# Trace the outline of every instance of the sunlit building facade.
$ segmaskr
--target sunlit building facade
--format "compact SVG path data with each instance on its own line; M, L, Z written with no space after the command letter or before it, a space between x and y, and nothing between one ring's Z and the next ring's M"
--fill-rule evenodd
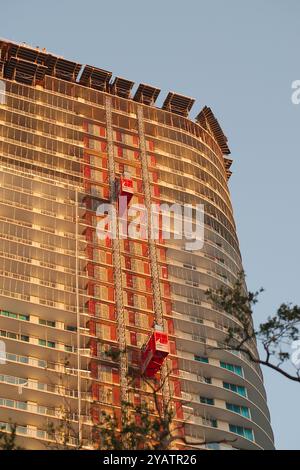
M160 108L154 105L160 90L148 85L140 85L133 91L134 83L92 66L85 66L28 46L0 40L0 225L0 339L4 350L0 363L0 426L8 430L10 421L17 423L18 442L27 449L42 449L52 440L48 432L49 423L58 424L62 416L62 405L68 408L68 418L78 433L69 444L75 446L78 437L86 448L92 447L92 429L102 409L120 416L121 402L124 397L136 405L142 400L151 401L151 393L141 378L130 384L126 374L130 368L137 370L141 367L141 350L153 332L154 323L168 334L169 352L163 368L168 371L167 386L169 395L174 397L175 422L185 422L185 437L190 442L206 441L201 448L274 449L273 437L261 370L244 355L216 349L224 344L228 328L235 325L236 319L217 309L207 298L206 289L232 285L242 267L228 184L231 162L227 140L210 108L205 107L193 121L188 116L194 100L170 92ZM204 247L199 250L186 249L184 240L163 237L160 231L158 239L131 237L97 237L97 207L105 202L117 206L117 192L123 177L132 182L129 206L137 203L149 209L151 204L204 204ZM124 351L118 359L107 353L114 349ZM229 443L215 444L223 439ZM253 343L253 355L258 353Z

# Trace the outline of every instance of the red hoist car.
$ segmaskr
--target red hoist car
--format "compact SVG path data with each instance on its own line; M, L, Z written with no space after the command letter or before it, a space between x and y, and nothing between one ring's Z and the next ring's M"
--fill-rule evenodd
M133 183L133 181L130 174L125 174L120 177L119 190L119 196L126 196L127 200L127 205L129 204L134 192Z
M153 378L159 370L160 370L165 359L169 353L169 342L167 333L161 331L159 327L155 327L148 341L145 345L142 351L142 372L146 377Z
M133 185L133 181L130 174L126 173L123 176L122 174L120 178L117 182L117 191L118 205L119 215L123 215L129 205L130 202L133 196L134 190Z

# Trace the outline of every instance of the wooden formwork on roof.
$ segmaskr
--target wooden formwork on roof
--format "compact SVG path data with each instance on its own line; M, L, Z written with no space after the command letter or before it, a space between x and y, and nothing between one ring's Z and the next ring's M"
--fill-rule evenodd
M143 84L139 84L133 99L138 102L148 105L154 105L155 102L161 90L155 87L150 86L150 85Z
M115 77L110 89L111 93L116 95L127 99L131 97L131 90L134 84L134 82L123 78L121 77Z
M111 72L98 68L88 65L85 66L79 80L79 84L105 92L109 92L109 84L112 76L112 72Z
M196 121L205 129L212 133L214 137L218 143L224 155L228 155L231 153L227 143L228 140L223 131L218 121L209 107L205 106L197 116Z
M81 64L76 63L48 53L44 50L37 48L33 48L26 45L21 45L9 42L0 41L1 61L3 62L2 67L2 71L4 78L15 80L19 82L31 85L42 81L47 74L63 80L72 81L76 81L79 72L81 68Z
M193 98L188 97L178 94L171 92L169 92L162 106L162 109L187 117L189 112L191 109L195 101Z

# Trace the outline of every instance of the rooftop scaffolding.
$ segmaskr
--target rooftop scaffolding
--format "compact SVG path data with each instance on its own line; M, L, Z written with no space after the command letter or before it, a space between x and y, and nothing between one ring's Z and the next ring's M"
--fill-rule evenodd
M0 74L5 78L33 86L36 84L43 85L46 76L51 76L103 92L112 94L126 99L130 99L148 106L154 105L161 89L144 84L139 85L133 97L130 94L135 82L116 76L112 82L112 72L88 65L82 65L46 51L46 49L35 48L25 44L20 44L0 38ZM205 106L195 119L197 124L213 136L223 155L231 154L227 142L227 138L210 108ZM173 92L169 92L162 106L163 110L176 114L185 118L189 118L189 113L194 103L194 99ZM231 174L228 166L227 177Z
M111 86L111 92L119 96L127 99L130 98L130 93L132 88L134 84L134 82L120 77L115 77L114 81Z
M153 105L155 102L161 90L152 86L144 84L139 84L138 88L134 96L133 100L147 105Z
M191 109L195 101L193 98L191 98L171 92L169 92L162 106L162 109L187 117L189 112Z
M196 120L203 128L209 131L213 134L221 149L225 155L229 155L231 153L227 143L228 140L223 131L218 121L209 107L205 106L199 114L197 115Z
M79 80L79 84L96 89L100 91L107 92L109 91L109 83L112 76L112 72L97 68L92 66L86 65L83 70L83 71Z

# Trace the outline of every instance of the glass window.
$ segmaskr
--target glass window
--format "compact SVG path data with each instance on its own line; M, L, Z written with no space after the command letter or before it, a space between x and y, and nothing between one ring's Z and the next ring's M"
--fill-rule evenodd
M1 376L3 377L3 381L7 382L8 383L12 383L12 384L16 383L16 378L11 376Z
M253 440L254 439L253 434L253 433L252 429L246 428L244 428L244 437L245 437L250 440Z
M38 413L42 414L46 414L47 412L47 408L43 406L38 406Z
M29 358L25 356L20 356L19 358L19 362L23 363L27 363L29 362Z
M231 364L227 363L221 361L220 364L221 367L230 371L237 374L238 375L243 376L243 370L241 366Z
M210 405L214 405L214 399L206 397L204 397L200 396L200 402L204 404Z
M25 402L17 402L17 408L24 410L28 409L27 408L27 403Z
M66 328L68 331L77 331L77 327L75 326L73 326L67 325Z
M245 417L250 419L250 412L249 408L242 406L234 404L228 403L226 403L226 408L229 410L239 414Z
M3 317L4 316L11 318L18 319L22 320L29 321L29 315L19 314L8 311L1 310L0 313Z
M19 317L20 320L29 321L29 315L26 315L20 314Z
M251 417L250 411L249 408L242 406L241 407L241 415L245 417L250 419Z
M229 430L234 433L244 437L249 440L254 441L253 430L249 428L243 428L245 427L229 424Z
M17 428L17 432L23 434L27 434L27 427L23 426L18 426Z
M10 407L14 407L14 402L15 404L14 400L6 399L7 400L3 400L3 404Z
M246 390L244 386L237 386L237 393L242 396L245 396L246 398L247 394Z
M208 357L200 356L196 355L195 354L194 359L197 361L205 363L209 363L209 361Z
M7 332L7 337L13 339L17 339L17 334L12 332Z
M39 319L39 324L51 327L55 327L55 321L46 320L42 319Z
M245 397L247 396L247 392L245 387L243 386L238 386L238 385L225 382L223 382L223 387L228 390L230 390L234 392L239 394L240 395Z

